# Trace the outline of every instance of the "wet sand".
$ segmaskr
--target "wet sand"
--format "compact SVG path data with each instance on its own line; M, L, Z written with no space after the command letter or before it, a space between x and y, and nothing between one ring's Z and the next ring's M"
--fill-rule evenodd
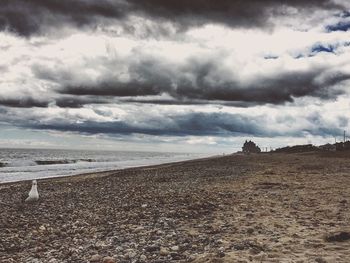
M234 155L147 167L61 178L38 180L40 202L33 204L21 203L23 193L28 194L32 182L21 182L0 185L0 262L192 262L350 262L350 157L311 154L284 154Z

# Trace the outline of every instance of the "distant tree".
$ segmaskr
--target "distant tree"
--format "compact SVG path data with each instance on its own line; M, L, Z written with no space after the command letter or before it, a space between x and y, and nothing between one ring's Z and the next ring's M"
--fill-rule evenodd
M244 146L243 144L242 151L245 153L260 153L261 151L261 149L252 141L245 141Z

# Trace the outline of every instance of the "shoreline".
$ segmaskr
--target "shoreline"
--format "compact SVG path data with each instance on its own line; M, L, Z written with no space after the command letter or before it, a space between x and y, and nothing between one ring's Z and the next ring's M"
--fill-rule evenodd
M0 188L0 210L0 261L5 263L20 262L79 262L153 262L216 262L346 262L350 255L350 226L348 221L350 213L350 165L348 158L337 158L321 157L315 154L274 154L242 155L236 154L137 168L131 168L103 173L44 179L38 182L40 201L33 204L21 203L21 196L28 193L30 186L28 182L11 183Z
M180 163L185 162L198 160L205 159L218 158L222 156L220 155L212 155L214 156L205 157L201 157L192 159L188 159L177 161L165 161L164 163L154 164L150 164L130 166L113 169L104 170L98 171L84 172L75 174L59 175L55 176L45 177L30 179L11 181L0 182L0 188L2 185L9 184L18 183L22 182L26 182L34 180L34 179L42 181L43 180L56 179L69 177L84 176L94 175L107 173L111 173L116 172L121 170L134 169L148 167L159 166L163 165Z

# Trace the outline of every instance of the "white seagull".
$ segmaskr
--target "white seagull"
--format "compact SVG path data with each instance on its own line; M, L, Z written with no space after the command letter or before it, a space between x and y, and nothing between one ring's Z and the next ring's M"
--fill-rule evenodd
M37 181L35 180L32 181L32 186L28 196L25 201L26 202L34 202L38 200L39 198L39 194L37 188Z

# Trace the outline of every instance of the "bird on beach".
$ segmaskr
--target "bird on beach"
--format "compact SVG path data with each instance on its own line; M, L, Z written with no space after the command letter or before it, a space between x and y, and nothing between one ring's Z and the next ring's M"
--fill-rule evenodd
M38 200L39 198L39 194L37 188L37 181L35 180L32 181L32 186L27 198L26 197L25 202L34 202Z

